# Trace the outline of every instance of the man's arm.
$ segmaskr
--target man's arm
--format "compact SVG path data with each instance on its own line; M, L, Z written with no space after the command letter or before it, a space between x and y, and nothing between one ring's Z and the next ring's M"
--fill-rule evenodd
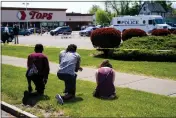
M113 70L112 69L113 73L113 84L115 80L115 71Z
M78 72L78 70L82 71L82 68L80 66L81 61L81 57L79 56L78 55L76 66L76 70L74 71Z
M47 57L45 57L44 60L45 69L44 70L44 78L48 79L48 75L50 71L49 62Z
M27 61L27 66L28 70L31 65L31 58L29 54Z
M96 80L97 86L98 84L98 69L95 74Z

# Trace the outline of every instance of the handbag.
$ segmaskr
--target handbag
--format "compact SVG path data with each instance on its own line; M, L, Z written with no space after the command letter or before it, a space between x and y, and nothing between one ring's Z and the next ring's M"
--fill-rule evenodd
M27 74L28 77L35 75L39 74L38 73L38 70L34 62L33 62L32 66L28 69Z

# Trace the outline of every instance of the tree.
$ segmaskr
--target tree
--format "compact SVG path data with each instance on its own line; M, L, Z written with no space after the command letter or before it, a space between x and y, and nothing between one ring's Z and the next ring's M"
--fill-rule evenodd
M96 13L98 9L99 9L101 8L97 5L94 5L90 8L89 13L91 14L95 14Z
M111 22L112 18L112 16L109 16L108 13L101 9L98 9L96 13L96 22L101 25L109 24Z
M170 10L168 9L172 9L171 5L172 7L172 2L164 0L162 1L151 1L154 2L159 3L166 11L167 12Z
M139 14L140 6L141 8L140 3L141 2L137 3L139 2L135 2L131 5L133 6L129 8L129 12L128 15L138 15Z
M116 12L116 14L124 15L128 15L129 11L129 6L130 2L128 1L118 1L115 0L111 1L105 1L105 5L106 3L108 8L109 6L109 9L114 10L112 11Z

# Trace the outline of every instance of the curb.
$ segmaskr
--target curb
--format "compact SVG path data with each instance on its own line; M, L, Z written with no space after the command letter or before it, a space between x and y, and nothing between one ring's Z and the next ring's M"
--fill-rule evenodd
M38 117L34 115L27 112L23 111L20 109L7 103L3 101L1 101L1 109L8 113L9 113L14 116L18 118L38 118Z

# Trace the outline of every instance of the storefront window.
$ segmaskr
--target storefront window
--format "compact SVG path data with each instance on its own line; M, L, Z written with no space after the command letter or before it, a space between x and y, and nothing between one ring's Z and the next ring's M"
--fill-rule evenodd
M59 22L59 26L64 26L64 22Z

